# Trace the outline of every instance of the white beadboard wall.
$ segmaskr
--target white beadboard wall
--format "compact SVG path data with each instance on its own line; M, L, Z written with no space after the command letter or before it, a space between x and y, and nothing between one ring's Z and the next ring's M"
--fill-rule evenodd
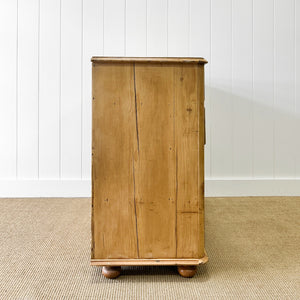
M210 62L206 67L206 121L207 139L205 163L206 196L275 195L300 195L300 2L296 0L0 0L0 197L51 196L90 196L91 150L91 55L118 56L203 56Z

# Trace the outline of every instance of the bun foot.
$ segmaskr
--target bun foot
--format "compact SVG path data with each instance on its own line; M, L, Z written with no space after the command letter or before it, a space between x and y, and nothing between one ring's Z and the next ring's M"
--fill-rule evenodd
M121 273L121 267L115 267L105 266L103 267L102 268L102 273L106 278L113 279L118 277Z
M197 270L197 266L191 266L187 265L189 266L178 266L177 268L178 272L182 277L189 278L193 277L196 274Z

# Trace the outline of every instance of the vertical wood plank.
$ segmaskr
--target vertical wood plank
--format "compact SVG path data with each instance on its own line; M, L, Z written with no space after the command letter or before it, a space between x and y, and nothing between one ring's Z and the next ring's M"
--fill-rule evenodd
M125 34L126 30L125 25L125 0L104 0L104 55L109 56L123 56L125 53L125 38L126 40Z
M205 174L206 178L209 178L211 174L211 131L211 112L210 89L211 47L211 0L205 0L201 1L195 0L191 0L190 7L190 55L197 57L203 57L208 61L208 65L205 66L205 96L206 132L205 159Z
M253 134L252 130L253 122L253 110L252 87L253 48L252 41L253 34L252 33L252 0L247 0L243 1L233 0L232 17L232 74L233 76L232 81L233 121L233 175L240 178L244 177L248 178L252 176L252 171L253 161L252 157L253 149Z
M203 215L203 211L195 213L182 213L178 214L177 219L177 258L201 258L204 256L203 237L204 239L203 226L203 221L201 224L200 221L204 219Z
M190 43L189 34L189 1L181 0L173 0L168 2L168 56L189 56L189 41Z
M18 92L18 113L18 133L17 150L18 172L17 176L20 178L38 178L38 107L39 103L38 101L39 79L38 81L39 69L38 65L39 59L39 0L20 0L18 3Z
M0 147L1 151L0 160L0 178L7 179L11 179L16 177L16 126L17 108L16 104L17 96L16 86L17 82L17 15L18 9L16 0L12 1L0 1L0 38L2 45L0 48L0 124Z
M281 0L275 0L275 17L274 21L275 39L275 71L274 123L274 177L292 178L296 175L295 165L296 161L295 142L295 120L293 116L295 108L294 89L295 60L294 19L294 0L285 1Z
M59 106L60 94L60 0L49 1L47 0L40 0L40 34L39 77L39 178L59 178L60 149L59 138L59 126L60 110Z
M93 258L138 258L138 249L135 210L135 192L134 157L137 149L135 131L135 103L133 63L119 65L107 64L96 64L93 68L93 98L93 216Z
M82 89L82 0L77 0L73 1L69 0L63 0L61 7L61 101L60 105L61 113L61 136L60 140L61 148L61 178L81 178L81 105Z
M176 158L177 194L177 213L186 212L199 212L199 184L198 186L199 175L198 171L199 165L198 149L199 143L199 115L198 108L200 104L197 92L197 88L198 84L197 79L197 66L178 66L174 68L174 77L175 125Z
M126 27L125 25L126 31L126 56L132 56L136 57L141 56L147 56L147 5L146 0L126 0Z
M153 57L158 56L162 57L167 56L168 50L168 0L148 0L147 3L147 56Z
M204 190L205 181L204 172L204 165L203 167L204 159L204 143L206 142L205 131L205 110L204 103L205 99L204 70L204 65L198 66L197 71L197 86L198 108L198 128L199 132L198 139L199 137L198 145L199 149L198 150L199 163L198 164L198 185L199 189L198 193L199 209L198 224L199 234L198 232L199 239L198 248L199 246L198 253L198 257L204 257L205 255L204 226L205 228L204 221L204 195L205 197ZM195 235L194 237L195 241L196 239Z
M203 81L204 79L203 66L179 66L175 68L174 84L175 88L175 122L176 164L177 232L177 257L201 257L204 255L203 248L204 250L203 231L200 229L203 227L204 169L203 163L204 159L204 88Z
M273 142L273 111L274 89L274 35L273 31L274 19L274 15L273 0L254 0L253 5L253 99L254 103L253 112L253 174L254 178L273 178L274 145Z
M92 86L91 81L92 77L91 56L103 55L103 0L85 0L83 3L83 43L82 47L83 52L82 69L82 142L81 146L82 150L82 178L86 178L89 179L91 175L91 122L92 113L91 109L92 105Z
M176 235L175 231L176 217L176 199L175 154L174 109L173 96L174 98L173 83L173 70L172 66L162 66L159 64L148 64L138 63L135 68L136 104L136 113L138 148L134 156L135 180L135 195L137 211L137 224L139 235L139 245L140 257L147 258L167 258L176 256Z
M212 133L211 148L212 161L211 172L211 177L221 177L225 178L233 175L233 123L232 80L232 9L230 0L216 0L212 2L212 32L211 41L212 45L211 54L211 129Z

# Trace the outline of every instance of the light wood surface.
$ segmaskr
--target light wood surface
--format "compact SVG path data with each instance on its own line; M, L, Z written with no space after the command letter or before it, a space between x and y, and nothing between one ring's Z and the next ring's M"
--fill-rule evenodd
M106 64L104 65L94 65L93 70L93 120L92 167L93 189L92 193L93 209L93 252L92 257L103 258L138 258L135 206L133 164L133 156L136 148L135 111L133 69L131 64L122 65Z
M205 252L205 256L199 259L181 259L177 258L173 259L162 259L164 258L158 259L92 259L91 261L91 265L98 266L140 266L155 265L159 266L168 265L176 265L181 266L190 265L192 266L197 265L204 264L209 260Z
M174 84L170 84L174 79L174 67L161 67L156 64L147 65L138 63L135 67L137 108L137 126L139 134L139 148L134 156L135 178L135 191L137 211L137 224L139 235L140 258L155 258L159 257L164 258L176 257L176 237L175 233L176 223L176 172L174 136Z
M106 62L111 63L111 62L116 63L118 62L123 63L133 62L162 63L193 63L206 64L207 62L204 58L194 57L106 57L102 56L96 57L97 56L93 57L92 57L91 61L93 62L104 63Z
M204 67L202 59L156 58L103 58L93 58L93 89L92 200L92 265L139 265L158 264L195 265L205 262L204 241L204 104Z

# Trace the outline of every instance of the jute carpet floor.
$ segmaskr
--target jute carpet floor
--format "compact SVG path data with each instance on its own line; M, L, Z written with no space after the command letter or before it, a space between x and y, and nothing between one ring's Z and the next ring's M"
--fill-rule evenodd
M274 198L206 198L206 249L210 259L207 265L200 266L196 276L191 279L182 278L177 273L175 267L124 267L123 275L115 280L104 279L101 274L101 267L90 267L90 198L32 199L0 199L0 299L156 299L300 299L300 198L291 198L278 197Z

